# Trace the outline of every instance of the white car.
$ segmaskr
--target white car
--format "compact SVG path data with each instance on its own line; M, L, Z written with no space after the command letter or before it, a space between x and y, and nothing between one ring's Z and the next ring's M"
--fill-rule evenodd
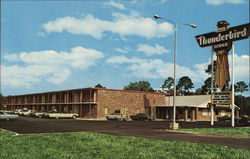
M28 116L29 116L29 115L32 111L28 109L26 109L22 110L19 114L19 115Z
M50 113L46 113L44 114L45 118L53 118L57 119L62 118L70 118L75 119L79 117L79 115L75 113L67 113L53 112L48 112Z
M0 119L2 119L8 121L12 119L18 119L19 117L19 115L11 114L1 111L0 112Z

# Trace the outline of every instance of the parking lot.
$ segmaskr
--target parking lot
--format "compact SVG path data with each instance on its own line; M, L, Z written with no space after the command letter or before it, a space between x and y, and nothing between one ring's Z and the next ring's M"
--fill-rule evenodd
M69 132L94 132L118 135L131 136L151 138L158 139L171 140L186 141L190 142L210 144L221 145L236 148L250 149L250 138L238 138L221 136L205 136L190 134L173 132L164 130L169 127L170 122L164 121L154 121L150 122L146 121L105 121L85 120L63 119L55 120L57 119L45 119L25 117L20 117L20 119L13 121L8 122L4 121L0 121L0 128L9 130L20 134L41 133ZM181 128L207 128L211 127L209 122L181 122L180 124ZM215 127L230 127L230 122L215 122Z

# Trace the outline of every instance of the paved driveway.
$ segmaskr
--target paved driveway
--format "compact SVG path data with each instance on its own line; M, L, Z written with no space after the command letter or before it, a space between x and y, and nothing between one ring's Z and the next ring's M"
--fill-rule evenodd
M37 133L43 133L66 132L94 132L110 134L116 135L131 136L151 138L158 139L170 140L185 141L199 143L219 145L235 148L246 149L250 149L250 138L241 138L218 136L200 136L192 134L172 132L170 131L165 131L169 126L169 122L163 121L143 122L145 121L129 121L125 122L113 121L90 121L82 120L62 119L58 120L52 119L41 119L25 117L21 117L18 121L9 121L11 122L0 121L0 128L6 129L12 131L22 134ZM205 122L185 123L183 122L179 124L183 128L206 128L211 127L209 122ZM216 122L214 127L230 127L230 123L220 122Z

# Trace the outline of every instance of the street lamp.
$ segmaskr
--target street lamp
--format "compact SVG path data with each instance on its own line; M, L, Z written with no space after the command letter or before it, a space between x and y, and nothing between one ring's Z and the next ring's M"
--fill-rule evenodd
M173 24L174 26L175 33L174 40L174 89L173 106L173 122L174 123L170 124L170 128L176 130L174 129L178 129L179 126L177 122L176 124L176 62L177 46L177 30L179 25L184 25L189 26L193 28L197 28L198 27L194 24L189 24L178 22L176 22L172 20L165 18L162 17L158 15L154 15L154 18L157 19L162 19L167 21Z

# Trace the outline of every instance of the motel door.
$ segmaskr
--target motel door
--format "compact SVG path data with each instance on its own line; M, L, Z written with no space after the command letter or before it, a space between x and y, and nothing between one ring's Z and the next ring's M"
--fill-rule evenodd
M156 118L159 119L166 119L166 114L167 116L166 112L167 114L167 108L161 107L156 107Z
M79 105L74 105L74 110L73 108L74 112L73 113L79 114Z

